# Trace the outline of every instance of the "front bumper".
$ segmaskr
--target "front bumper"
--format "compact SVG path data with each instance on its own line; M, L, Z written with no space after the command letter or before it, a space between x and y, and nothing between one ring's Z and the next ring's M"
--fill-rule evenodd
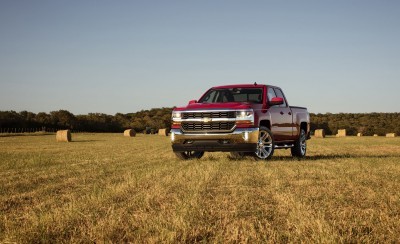
M177 152L188 151L225 151L248 152L252 152L256 151L258 140L259 132L259 128L236 128L233 132L227 133L184 133L179 129L171 129L171 138L173 151Z

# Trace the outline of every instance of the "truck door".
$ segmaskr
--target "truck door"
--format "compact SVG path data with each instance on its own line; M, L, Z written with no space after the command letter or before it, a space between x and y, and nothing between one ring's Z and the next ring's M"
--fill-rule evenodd
M284 141L292 139L293 127L293 117L292 112L290 108L287 103L282 91L278 88L268 87L268 102L274 97L280 97L284 99L284 104L271 106L268 111L271 113L271 129L273 134L276 141Z

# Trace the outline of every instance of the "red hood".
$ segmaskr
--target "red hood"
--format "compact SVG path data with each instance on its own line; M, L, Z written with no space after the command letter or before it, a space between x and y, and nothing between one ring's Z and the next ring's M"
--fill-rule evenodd
M174 109L174 111L193 110L209 110L230 109L235 110L244 109L248 109L252 108L250 103L233 102L230 102L226 103L196 103L190 104L185 107L178 107Z

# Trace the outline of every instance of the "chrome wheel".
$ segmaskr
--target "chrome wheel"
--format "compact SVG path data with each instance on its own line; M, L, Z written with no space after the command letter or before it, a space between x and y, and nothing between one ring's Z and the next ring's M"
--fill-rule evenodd
M306 154L306 147L307 149L306 140L306 135L304 131L305 130L301 130L300 140L300 144L301 154L304 155Z
M268 128L262 127L260 127L258 145L257 143L257 148L255 153L258 159L268 159L273 156L274 148L274 141L273 136L271 132Z
M304 129L300 129L300 134L298 139L294 144L293 148L291 150L292 156L301 158L304 157L305 157L307 149L307 143L306 145L307 138L306 133Z

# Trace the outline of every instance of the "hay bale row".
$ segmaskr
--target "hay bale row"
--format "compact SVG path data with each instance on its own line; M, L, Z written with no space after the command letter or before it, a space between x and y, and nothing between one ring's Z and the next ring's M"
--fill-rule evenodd
M315 131L314 136L317 138L325 138L325 130L323 129L318 129L316 130Z
M158 131L158 135L167 136L169 135L169 130L167 129L159 129Z
M56 141L59 142L71 142L72 138L70 130L60 130L56 132Z
M325 133L324 129L317 129L316 131L315 129L314 136L317 138L325 138ZM346 129L340 129L336 135L336 137L345 137L347 136L346 131ZM397 137L397 134L395 133L388 133L387 132L386 137L391 138ZM364 134L360 132L361 133L357 133L357 137L361 137L365 135ZM376 137L380 136L377 134L372 135L375 137Z
M128 129L124 131L124 136L129 137L135 137L136 135L136 131L132 129Z

